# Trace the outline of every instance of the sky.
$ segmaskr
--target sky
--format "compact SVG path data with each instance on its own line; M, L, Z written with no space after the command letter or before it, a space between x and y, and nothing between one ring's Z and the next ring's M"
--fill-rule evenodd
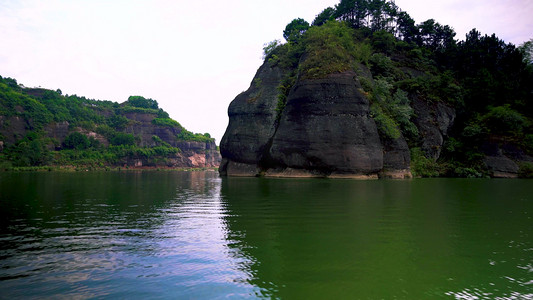
M262 50L264 44L276 39L282 40L283 29L293 19L302 18L311 23L316 15L329 6L333 7L340 0L228 0L224 1L206 0L187 1L181 0L0 0L0 76L14 78L26 87L43 87L93 99L123 102L131 95L139 95L157 100L161 107L191 132L210 133L219 143L228 123L227 109L231 101L240 93L248 88L256 71L262 63ZM443 25L450 25L457 33L456 39L464 39L465 34L475 27L483 34L495 33L500 39L518 45L533 38L533 0L396 0L397 5L419 23L431 18Z

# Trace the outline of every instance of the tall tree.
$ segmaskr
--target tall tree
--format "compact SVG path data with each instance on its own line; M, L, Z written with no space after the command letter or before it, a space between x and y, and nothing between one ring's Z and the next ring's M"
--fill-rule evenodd
M336 18L347 22L354 28L359 28L364 26L365 18L368 16L369 0L341 0L339 4L336 5Z
M331 7L327 7L329 8L324 9L321 13L317 15L312 23L312 26L320 26L326 23L327 21L335 19L335 9Z
M283 32L283 37L289 42L297 42L304 32L308 30L310 26L308 22L301 18L298 18L293 20L288 24Z
M415 24L415 21L410 16L407 12L402 11L398 13L397 20L397 26L399 34L399 35L404 41L409 42L414 42L416 37L418 34L418 29Z

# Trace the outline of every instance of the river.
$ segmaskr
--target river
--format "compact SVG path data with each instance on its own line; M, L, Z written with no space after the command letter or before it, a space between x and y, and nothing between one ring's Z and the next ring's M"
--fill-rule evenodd
M116 172L50 172L0 173L0 299L27 298L111 298L225 299L230 298L307 299L533 299L533 181L496 179L430 179L365 181L320 179L221 178L214 172L143 171Z

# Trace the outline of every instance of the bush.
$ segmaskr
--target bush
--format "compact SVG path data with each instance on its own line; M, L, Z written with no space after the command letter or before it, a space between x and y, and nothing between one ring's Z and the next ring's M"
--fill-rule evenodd
M329 74L342 72L351 68L355 51L355 46L353 38L353 30L344 23L333 21L327 21L324 25L312 27L305 33L305 41L307 57L301 64L301 70L304 77L311 78L322 78Z
M152 120L152 124L159 126L173 127L182 128L180 129L184 128L180 125L180 123L172 119L168 118L155 118Z
M118 129L122 129L126 127L130 121L129 119L121 115L115 115L110 118L109 118L107 123L112 127Z
M378 129L381 135L391 139L396 139L400 137L401 133L396 122L395 123L394 119L384 112L379 104L375 103L371 105L371 116L375 121Z
M440 171L440 166L436 162L431 159L426 157L423 152L420 148L411 148L411 170L414 176L425 177L438 177L440 174L439 169Z
M519 163L519 169L518 173L519 177L524 178L533 178L533 163L529 162L521 162L523 163Z
M117 133L110 139L110 143L113 145L135 145L135 139L134 135L125 133Z
M370 45L366 43L363 42L355 44L354 53L354 55L355 59L361 63L363 63L368 66L369 62L371 56L373 51L371 45Z
M521 133L523 129L527 126L527 119L521 114L515 110L511 109L509 105L503 105L505 106L490 107L488 113L481 117L481 121L487 126L488 130L492 133L496 133L503 134L507 133L514 134Z
M189 141L204 142L212 142L215 140L207 133L203 134L195 133L189 131L185 129L183 129L177 136L178 141L179 140Z
M394 73L395 66L390 58L380 53L374 53L369 57L370 68L374 76L391 77L393 77Z
M126 102L126 106L127 105L139 108L152 109L159 109L158 104L156 100L151 99L147 99L141 96L130 96Z
M372 45L372 47L378 51L379 51L386 54L392 54L392 52L394 52L395 45L396 43L396 39L392 34L388 32L383 30L380 30L373 33L371 41Z
M75 149L80 150L89 148L91 146L91 142L89 141L88 137L79 132L73 132L66 137L63 143L63 147L67 149Z

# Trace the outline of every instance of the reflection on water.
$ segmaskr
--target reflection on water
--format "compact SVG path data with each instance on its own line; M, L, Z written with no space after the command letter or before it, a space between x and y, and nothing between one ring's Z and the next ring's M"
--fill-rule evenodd
M235 245L250 262L251 283L269 292L268 296L279 298L300 298L421 299L440 297L462 299L533 299L533 240L531 236L533 207L533 191L530 181L458 180L445 179L402 181L297 180L229 178L222 182L222 196L227 208L226 220L229 238L241 242Z
M96 173L2 174L0 204L2 215L0 261L0 298L53 296L82 297L142 298L147 296L169 298L210 298L214 295L254 295L256 288L246 282L249 275L240 270L245 260L231 257L222 217L225 213L219 198L220 180L214 172L124 172L120 173Z
M220 178L213 172L152 172L53 173L0 173L0 298L41 297L172 298L257 298L304 299L345 298L368 299L384 298L417 299L437 298L466 299L533 299L533 215L533 188L529 180L459 180L363 181L302 179Z

